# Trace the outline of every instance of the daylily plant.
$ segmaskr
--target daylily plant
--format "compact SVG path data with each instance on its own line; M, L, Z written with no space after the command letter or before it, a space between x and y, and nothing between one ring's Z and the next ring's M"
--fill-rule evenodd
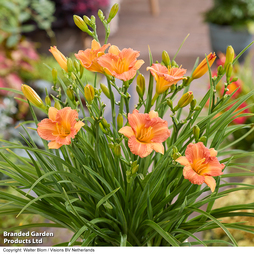
M254 213L248 208L253 208L253 203L213 209L215 200L229 193L243 189L253 189L254 185L238 183L240 187L225 190L225 187L232 187L230 181L221 181L237 175L225 173L225 168L232 165L245 170L244 175L254 176L251 171L245 171L249 163L233 161L251 154L237 150L232 151L229 144L223 144L229 135L240 129L247 129L250 133L254 130L251 125L245 124L232 127L231 122L246 115L239 112L250 108L244 103L254 95L254 90L236 100L233 95L234 84L231 78L232 65L235 63L232 48L226 56L224 66L218 67L218 76L212 76L212 65L216 57L214 53L208 54L200 64L195 64L192 72L182 68L163 51L161 59L153 60L149 51L150 63L146 63L146 74L149 74L149 83L141 73L144 60L138 59L140 52L130 48L121 49L108 43L110 31L110 22L118 10L118 5L114 5L107 19L101 10L97 13L105 29L104 45L99 40L96 31L96 18L74 16L74 22L83 31L93 37L91 48L81 50L75 55L76 59L67 58L55 47L51 47L50 51L64 71L64 81L60 78L55 69L51 71L55 90L60 92L57 94L46 91L45 101L29 86L23 85L22 90L30 108L36 127L28 130L24 139L25 146L8 141L1 148L0 172L4 172L11 178L0 182L14 188L18 195L14 195L0 191L1 207L1 214L39 214L54 223L43 223L44 227L67 228L73 232L73 236L65 246L190 246L199 244L205 246L210 243L198 238L196 233L220 227L229 236L229 241L225 242L220 239L210 242L238 246L236 241L227 228L235 228L249 232L254 231L254 226L235 223L222 223L220 218L245 215L254 218ZM206 73L210 73L210 90L200 99L194 89L195 81ZM215 96L216 88L224 74L226 77L226 88L220 96ZM81 77L85 79L84 68L94 73L94 83L82 82ZM37 146L29 133L35 130L43 140L43 147ZM135 89L138 97L137 104L130 102L131 94ZM41 110L45 115L44 119L37 119L36 110ZM26 156L16 155L15 151L21 149L26 152ZM104 93L110 102L106 104L100 93ZM7 230L23 230L26 226L22 226ZM98 85L103 76L106 84ZM27 227L38 227L42 225L34 224ZM206 104L209 110L203 110ZM50 96L55 101L53 105Z

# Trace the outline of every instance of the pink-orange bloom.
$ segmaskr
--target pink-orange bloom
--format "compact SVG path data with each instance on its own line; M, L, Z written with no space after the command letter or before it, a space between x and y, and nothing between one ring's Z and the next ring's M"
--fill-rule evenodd
M136 75L136 71L143 65L144 61L142 60L137 60L137 58L140 54L139 55L139 51L134 51L133 49L129 48L124 48L121 52L117 46L111 46L108 51L108 54L103 55L103 56L98 59L98 63L103 67L106 74L113 76L124 81L127 81L131 79Z
M147 156L154 150L159 153L164 154L164 147L162 144L170 135L170 130L168 129L168 125L167 121L163 120L159 117L158 118L158 113L152 110L147 114L141 114L138 110L134 109L132 114L128 113L128 121L131 127L127 126L123 127L118 131L121 133L128 138L129 138L128 143L130 150L133 154L138 155L142 158Z
M48 145L50 149L58 149L63 145L67 145L71 144L71 139L74 139L77 133L84 124L82 121L77 121L78 117L78 114L76 110L72 110L70 107L66 107L60 110L50 106L48 113L49 118L43 119L38 125L37 131L40 137L46 140L52 140Z
M186 73L186 69L178 68L176 67L168 68L158 63L154 64L153 63L151 67L147 67L147 70L150 70L156 81L156 92L157 94L161 94L165 92L169 87L181 80L185 79L187 78L182 76Z
M64 69L67 73L68 71L67 64L67 60L65 56L58 50L56 46L52 47L50 47L49 51L51 52L58 63L62 69Z
M105 54L104 51L111 45L109 44L105 44L102 46L101 47L100 43L95 40L92 40L91 49L87 49L83 51L84 50L79 50L78 54L75 54L76 58L80 61L83 67L90 71L94 72L98 72L103 73L103 68L98 64L98 60L101 56Z
M212 148L210 149L206 148L202 142L198 142L200 143L192 144L192 143L188 145L184 156L179 157L176 161L184 166L183 173L184 178L189 180L191 183L200 185L206 183L210 188L212 192L214 191L216 186L216 182L213 176L218 176L223 175L222 170L225 166L224 164L220 164L217 158L217 151Z

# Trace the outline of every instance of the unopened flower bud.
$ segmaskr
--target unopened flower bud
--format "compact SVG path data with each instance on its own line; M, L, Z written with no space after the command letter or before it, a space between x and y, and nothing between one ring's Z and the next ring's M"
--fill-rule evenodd
M99 126L100 128L104 134L107 134L109 132L105 129L104 128L101 122L100 121Z
M224 69L222 65L219 65L217 69L217 72L218 76L223 74Z
M52 70L53 84L55 85L57 81L57 71L54 67Z
M105 18L104 14L103 14L102 10L99 9L98 11L98 15L99 19L103 22Z
M186 93L182 95L182 96L178 102L178 103L174 110L176 111L177 109L182 108L186 106L191 103L191 100L192 102L194 95L193 97L193 92L190 91Z
M51 100L48 94L47 96L46 94L45 101L46 106L52 107L51 106Z
M91 15L91 19L90 17L91 22L91 26L95 25L96 21L96 19L94 15Z
M109 129L110 127L110 123L109 125L104 117L101 122L103 126L105 129Z
M132 167L131 171L132 175L136 174L139 168L139 164L135 165L134 167Z
M194 99L192 100L190 106L191 104L191 106L192 111L195 107L197 102L196 99Z
M196 124L193 128L193 132L194 136L196 142L198 142L200 133L200 129Z
M207 60L206 59L205 57L197 67L193 73L192 75L192 79L196 79L199 78L205 74L208 70L208 68L207 61L208 59L208 63L210 67L211 67L216 58L216 57L215 53L211 53L207 56Z
M207 137L205 136L201 136L203 137L199 137L201 138L197 141L204 143L206 143L207 139Z
M143 75L141 74L139 74L137 78L137 85L136 89L140 97L143 98L145 91L145 79Z
M235 54L233 47L230 45L227 47L226 54L226 58L225 63L224 65L226 69L227 67L228 64L232 64L233 60L234 60Z
M176 85L174 84L170 86L170 91L172 92L176 89Z
M121 147L118 143L117 145L115 145L114 149L114 153L118 158L121 154Z
M106 97L110 99L110 94L109 90L106 86L106 84L105 86L102 82L100 85L100 87L102 91L106 96Z
M167 105L172 109L173 108L173 104L172 100L168 98L167 101Z
M173 68L174 67L177 67L178 69L179 65L174 61L176 60L172 60L171 64Z
M74 101L75 99L74 93L72 89L68 88L66 91L67 96L68 96L71 101Z
M83 32L87 32L88 30L88 28L84 20L80 17L76 15L73 16L74 22L78 28L82 30Z
M166 67L168 67L170 64L170 58L167 51L164 50L162 53L162 60Z
M73 61L76 72L78 72L80 69L80 62L76 59Z
M85 97L88 103L91 104L92 104L94 97L94 89L91 85L87 84L84 89L84 91Z
M71 73L73 70L73 63L71 58L68 58L67 61L67 68L69 73Z
M61 110L62 107L59 101L57 100L55 100L55 102L54 107L59 110Z
M115 17L119 9L119 6L116 2L112 7L110 11L109 16L107 20L108 23Z
M237 81L239 79L236 77L234 79L233 77L231 81L232 83Z
M232 75L233 67L232 63L229 63L226 67L226 77L227 83L229 83L231 75Z
M88 25L90 25L91 20L90 19L88 16L84 15L83 18L84 22Z
M194 110L195 111L197 111L201 109L201 107L199 105L195 107Z
M26 85L23 84L21 88L23 93L27 100L28 100L34 105L42 109L46 108L45 107L45 106L41 98L40 97L30 86Z
M67 64L67 60L65 56L58 50L56 46L52 47L50 47L49 51L50 51L62 69L64 69L67 73L68 71Z
M123 124L123 117L121 113L119 113L117 117L117 124L118 130L122 128Z

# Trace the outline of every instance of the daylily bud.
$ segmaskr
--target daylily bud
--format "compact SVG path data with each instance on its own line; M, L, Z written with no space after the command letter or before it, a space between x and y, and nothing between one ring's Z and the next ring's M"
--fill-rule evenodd
M76 72L78 72L80 69L80 64L78 60L76 59L73 61Z
M198 142L200 133L200 129L196 124L193 128L193 132L194 136L196 142Z
M73 16L74 22L78 28L80 28L83 32L87 32L88 30L88 28L84 20L80 17L76 15Z
M110 11L109 16L107 20L108 23L115 17L119 9L119 5L117 3L113 5Z
M57 81L57 71L54 67L52 70L53 84L55 85Z
M217 73L218 75L222 75L224 70L222 65L219 65L217 69Z
M229 63L226 68L226 77L227 83L229 83L231 75L233 70L233 66L232 63Z
M90 17L91 22L91 26L95 25L96 21L96 19L94 15L91 15L91 19Z
M104 117L101 122L104 128L106 129L110 128L110 123L109 125Z
M42 109L46 108L45 107L45 106L42 100L39 96L30 86L26 85L23 84L21 88L23 93L27 100L28 100L34 105Z
M121 154L121 147L118 143L117 145L115 145L114 149L114 153L118 158Z
M68 58L67 61L67 68L69 73L71 73L73 70L73 63L71 58Z
M106 84L105 86L102 82L100 85L100 87L102 91L106 96L106 97L110 99L110 94L109 90L106 86Z
M123 124L123 117L121 113L119 113L117 117L117 124L118 130L122 128Z
M100 121L99 126L100 128L104 134L108 134L108 131L105 129L104 128L101 122Z
M205 136L201 136L203 137L199 137L201 138L197 141L204 143L206 143L207 139L207 137Z
M57 100L55 100L55 102L54 107L59 110L63 109L62 108L60 102Z
M172 110L173 108L173 104L172 100L168 98L167 100L167 104Z
M99 9L98 11L98 15L99 19L103 22L105 18L104 14L103 14L102 10Z
M137 166L132 167L131 172L133 176L136 172L137 174L137 172L139 168L139 164L135 165Z
M207 60L206 59L205 57L200 64L199 64L195 70L192 75L192 78L195 79L199 78L205 74L208 70L208 68L207 61L208 59L208 63L210 67L211 67L216 58L216 57L215 53L211 53L207 56Z
M179 65L174 61L176 60L172 60L171 64L173 68L174 67L179 67Z
M231 65L233 61L235 56L234 50L232 46L230 44L227 48L226 53L226 58L225 63L224 65L226 69L227 67L227 65L231 63Z
M195 107L197 102L196 99L193 99L191 102L191 109L193 110Z
M67 64L67 60L65 56L58 50L56 46L52 47L50 47L49 51L51 52L58 63L62 69L64 69L67 73L68 71Z
M237 81L239 79L236 77L234 79L233 77L231 81L232 83Z
M193 92L190 91L188 92L184 94L183 94L174 110L176 111L177 109L182 108L186 106L191 103L191 100L192 102L194 95L193 97Z
M45 104L50 107L51 107L51 100L49 96L47 95L45 98Z
M162 53L162 60L166 67L168 67L170 64L170 58L167 51L164 50Z
M74 101L75 99L74 93L72 89L68 88L66 91L67 96L68 96L71 101Z
M194 110L195 111L197 111L201 109L201 107L199 105L195 107Z
M145 79L143 75L141 74L139 74L137 78L137 85L136 89L140 97L143 98L145 91Z
M90 25L91 20L90 19L88 16L84 15L83 18L83 19L87 25Z
M94 89L91 85L87 84L84 89L84 91L85 97L88 103L91 104L92 104L94 97Z

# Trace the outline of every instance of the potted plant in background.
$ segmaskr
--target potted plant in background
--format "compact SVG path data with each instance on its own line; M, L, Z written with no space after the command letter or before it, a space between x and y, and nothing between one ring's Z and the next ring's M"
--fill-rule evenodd
M211 9L204 13L205 22L209 22L209 31L212 50L216 52L221 52L225 53L225 49L226 49L228 45L232 45L234 49L236 54L237 54L252 41L254 30L254 0L213 0L213 5ZM240 62L241 61L248 52L247 52L240 58Z

